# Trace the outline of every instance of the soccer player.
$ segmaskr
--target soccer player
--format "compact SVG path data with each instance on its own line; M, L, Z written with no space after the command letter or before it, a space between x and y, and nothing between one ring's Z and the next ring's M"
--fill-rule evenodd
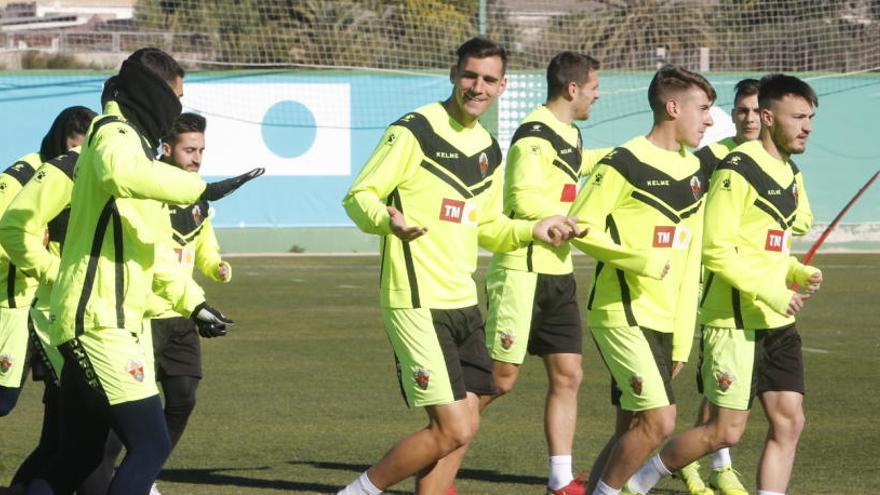
M758 103L758 80L749 78L740 81L734 86L735 93L732 119L736 131L734 135L703 147L694 153L700 160L705 177L710 177L718 165L729 152L739 145L758 138L760 130L760 121ZM733 468L729 448L722 448L712 454L712 471L709 478L710 486L721 491L722 495L742 495L746 492ZM699 461L695 461L681 469L677 474L687 487L689 493L698 495L706 492L706 486L701 477ZM698 426L709 419L709 410L708 403L704 397L694 426ZM697 369L698 390L702 395L702 382Z
M548 493L559 495L582 495L585 489L572 473L572 453L577 414L577 396L582 377L582 330L569 244L556 247L532 242L527 247L507 253L494 254L487 276L488 312L486 323L486 342L493 361L493 374L498 394L481 396L481 407L512 390L527 352L542 356L549 382L546 400L544 426L549 452ZM609 149L591 151L582 149L581 133L572 122L588 120L593 103L599 98L599 62L588 55L565 51L554 56L547 68L548 97L546 103L533 110L519 126L508 153L504 184L504 212L514 219L536 220L546 216L567 213L576 196L578 182Z
M158 316L153 316L151 321L156 365L156 378L161 383L165 406L164 413L173 449L181 438L190 415L196 405L196 391L202 375L200 342L198 330L193 320L174 311L170 302L157 298L158 306L150 309ZM230 264L221 259L219 246L209 216L209 206L207 200L202 199L197 202L186 206L169 206L174 248L181 269L190 277L195 266L207 277L218 282L230 282L232 273ZM170 133L163 139L161 160L191 173L198 174L205 148L205 137L206 121L204 117L191 113L183 113L176 119ZM208 338L218 336L209 333L201 336Z
M494 251L511 250L537 240L557 245L577 231L564 216L554 216L537 222L509 219L502 213L502 172L500 147L477 119L505 89L506 52L502 46L479 36L464 43L457 50L458 60L449 73L454 88L446 101L429 104L407 114L389 127L342 202L348 214L361 230L382 236L380 290L385 327L396 356L401 388L408 406L426 408L429 426L399 441L385 456L339 494L375 494L419 472L417 494L435 494L450 491L458 463L444 461L447 455L468 445L479 427L478 396L496 393L472 274L476 270L478 246Z
M757 95L759 80L748 78L740 81L735 85L734 107L732 111L732 118L735 128L735 135L707 145L694 152L700 161L702 170L707 177L711 176L717 166L726 155L737 146L751 140L757 139L760 131L760 123Z
M176 310L191 316L206 327L224 328L232 322L205 303L201 289L183 276L171 259L173 252L161 248L168 228L168 217L159 201L181 204L194 202L200 197L217 200L259 174L260 170L208 185L197 176L153 160L153 151L180 111L184 71L171 56L153 47L138 50L124 61L118 74L108 82L109 101L104 105L104 115L96 119L90 127L77 162L67 234L50 303L50 344L58 347L62 355L60 452L47 471L29 484L28 495L71 492L101 461L108 430L112 428L128 450L109 487L108 494L147 494L171 448L155 381L141 338L147 296L154 290L174 304Z
M665 65L656 73L649 86L648 98L653 114L653 126L647 135L633 138L603 157L569 212L590 228L592 244L575 239L574 244L598 260L587 304L588 322L593 338L613 378L612 401L618 407L617 428L594 464L591 484L596 495L617 494L645 459L674 430L676 410L670 382L687 360L691 348L696 317L700 270L700 245L703 211L703 187L706 182L697 158L686 149L697 145L712 121L709 110L717 94L704 77L681 67ZM598 239L597 231L605 233L605 239Z
M709 274L704 287L700 315L703 332L701 373L704 393L710 404L709 421L672 438L628 483L635 493L647 493L663 476L717 449L736 444L744 431L754 395L761 400L769 425L757 475L758 495L778 495L786 492L793 466L797 442L804 423L803 407L804 381L801 342L793 316L803 309L806 299L820 288L822 272L790 256L790 242L799 202L806 194L800 174L790 155L804 153L818 100L812 88L800 79L782 74L772 74L760 79L759 102L762 127L759 140L747 142L734 149L715 170L707 200L702 260ZM805 293L794 292L787 287L792 282L805 289Z
M28 325L28 312L38 284L14 264L5 252L0 251L0 285L6 288L5 295L0 301L0 416L6 416L15 407L24 381L29 338ZM41 143L40 150L21 157L0 175L0 213L4 212L15 197L32 177L41 164L80 144L94 113L86 107L77 106L64 109L55 119Z

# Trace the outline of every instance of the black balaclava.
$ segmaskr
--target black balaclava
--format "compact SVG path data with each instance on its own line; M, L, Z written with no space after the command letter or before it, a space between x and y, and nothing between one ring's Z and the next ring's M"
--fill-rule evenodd
M161 138L171 129L175 119L182 111L181 103L169 84L158 75L137 60L133 59L134 55L124 61L118 75L110 79L107 84L116 95L106 95L118 103L125 118L140 130L153 148L157 147ZM139 51L134 54L138 56L143 52ZM108 91L105 86L105 95Z
M41 144L40 151L41 160L44 162L48 161L66 152L68 147L66 147L69 129L68 123L73 118L76 113L87 112L94 115L94 111L82 106L73 106L65 109L58 114L47 133L44 137Z

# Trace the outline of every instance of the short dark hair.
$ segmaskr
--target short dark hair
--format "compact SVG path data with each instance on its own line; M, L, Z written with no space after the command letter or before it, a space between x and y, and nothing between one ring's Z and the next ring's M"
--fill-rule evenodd
M206 119L202 116L194 113L181 113L175 120L171 129L165 137L164 141L170 144L174 144L180 134L191 133L204 133L207 125Z
M563 92L570 82L574 82L579 85L582 85L588 81L590 72L598 70L600 65L599 61L589 55L570 51L562 51L554 56L549 63L547 70L547 74L548 100L555 98Z
M507 58L507 50L500 44L481 36L477 36L468 40L458 47L456 51L457 59L456 65L459 69L465 64L468 58L477 58L479 59L496 56L500 57L502 64L502 73L506 72Z
M160 49L152 47L146 47L136 51L129 56L129 60L139 63L146 67L166 82L173 83L176 79L185 77L185 71L173 57Z
M80 106L72 107L68 110L70 110L69 118L65 121L63 130L65 138L71 138L77 135L85 135L89 127L91 122L97 115L97 113L88 108Z
M784 96L789 95L799 96L811 103L813 107L818 107L818 97L812 87L804 81L794 76L778 73L765 75L759 82L758 100L759 99L759 108L766 108L774 101L780 101Z
M751 78L747 78L737 82L734 88L735 92L734 102L738 102L741 98L758 94L760 82L756 79Z
M704 76L680 66L667 64L660 68L651 81L648 90L649 104L655 115L664 110L666 101L670 92L684 91L693 86L697 87L705 92L711 102L715 101L717 94L715 90Z

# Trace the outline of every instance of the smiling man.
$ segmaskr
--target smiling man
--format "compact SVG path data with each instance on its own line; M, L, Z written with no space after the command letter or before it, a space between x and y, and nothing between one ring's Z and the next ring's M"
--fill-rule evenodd
M512 220L503 214L501 152L497 141L477 122L479 117L505 89L506 52L502 46L479 36L466 42L457 49L458 60L449 73L453 88L449 99L411 111L389 127L342 202L348 214L362 231L381 236L380 294L386 333L394 350L401 389L408 407L424 407L430 421L426 427L402 439L378 462L338 493L374 495L413 475L419 474L416 490L419 494L447 493L451 489L460 458L449 454L465 450L477 431L479 423L478 397L495 394L491 360L487 352L474 279L479 246L494 251L510 251L537 240L557 245L578 231L567 218L557 214L540 221Z
M700 319L703 329L701 374L704 394L710 403L710 420L675 437L635 475L628 485L634 493L646 493L664 476L709 453L737 443L745 429L753 399L759 397L769 424L757 474L758 495L784 495L793 467L797 443L805 421L803 412L804 372L800 337L795 326L795 316L804 306L805 300L819 289L823 276L818 269L802 264L789 253L792 227L799 212L798 204L805 195L801 176L790 157L804 152L818 101L815 91L801 79L781 74L762 77L758 95L762 128L759 139L736 147L715 170L707 199L703 261L708 272L701 303ZM796 293L788 288L792 282L805 289L805 293Z

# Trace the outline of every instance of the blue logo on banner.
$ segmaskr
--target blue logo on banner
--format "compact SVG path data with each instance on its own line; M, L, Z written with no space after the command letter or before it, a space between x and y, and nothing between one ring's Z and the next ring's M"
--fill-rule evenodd
M295 158L307 152L313 145L317 131L315 118L311 111L304 105L298 102L287 100L276 103L269 108L264 116L261 128L263 140L267 147L276 155L282 158Z

